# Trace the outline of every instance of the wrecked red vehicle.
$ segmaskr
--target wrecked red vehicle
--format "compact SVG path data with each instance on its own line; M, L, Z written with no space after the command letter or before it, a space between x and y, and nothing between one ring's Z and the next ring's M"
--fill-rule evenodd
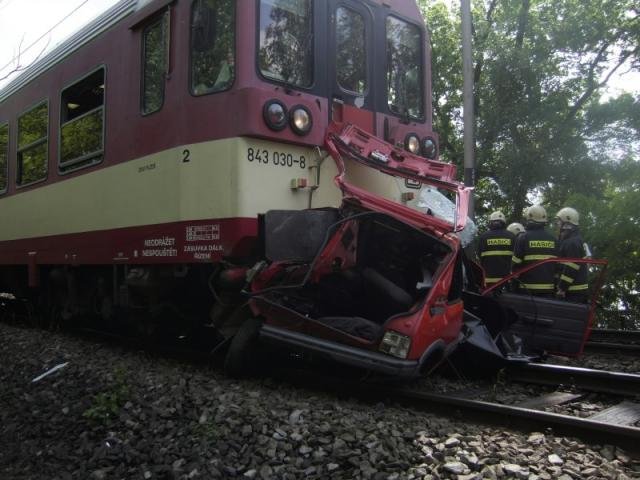
M252 269L249 304L252 317L244 322L231 344L226 361L227 370L234 375L249 371L255 341L278 346L314 359L329 360L375 372L400 377L417 377L427 373L453 353L464 361L479 355L494 362L528 361L534 353L546 350L559 324L568 327L565 338L580 339L564 349L564 353L580 353L591 318L594 305L582 305L554 300L543 301L526 294L507 292L505 286L518 276L507 278L491 291L482 292L472 280L475 267L466 259L458 234L467 222L467 207L471 190L455 180L455 166L422 158L390 145L354 126L333 125L325 145L338 166L336 182L343 194L341 208L297 211L270 211L262 218L266 260ZM400 203L358 186L349 171L364 167L378 171L404 187ZM453 208L442 216L443 207L422 202L425 192L436 202L441 198ZM542 325L533 335L527 334L533 311L533 323Z
M326 146L337 164L339 172L335 179L344 196L341 208L299 211L269 211L264 219L266 257L270 263L257 274L251 284L250 310L262 323L245 322L245 329L258 328L261 339L347 364L383 373L402 376L418 376L438 362L457 341L462 327L463 314L460 240L455 233L465 225L470 190L455 180L455 166L419 157L392 146L354 126L347 126L339 132L336 127L327 137ZM417 192L426 189L442 190L456 198L457 208L452 222L382 197L351 183L348 170L362 165L382 172L404 185L414 185ZM240 347L232 344L226 361L232 372L242 366L241 356L235 353ZM245 336L241 330L233 343L240 343ZM403 197L408 202L414 197L406 192Z

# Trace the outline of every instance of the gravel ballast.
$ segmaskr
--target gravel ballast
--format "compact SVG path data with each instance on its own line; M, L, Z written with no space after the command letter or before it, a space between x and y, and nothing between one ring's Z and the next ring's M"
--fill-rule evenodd
M291 386L270 379L238 381L224 377L216 368L165 358L138 351L39 330L26 329L0 324L0 479L210 479L223 478L284 479L485 479L640 479L640 463L623 450L609 445L584 445L580 441L543 432L515 432L412 411L380 403L373 405ZM59 368L42 378L53 367Z

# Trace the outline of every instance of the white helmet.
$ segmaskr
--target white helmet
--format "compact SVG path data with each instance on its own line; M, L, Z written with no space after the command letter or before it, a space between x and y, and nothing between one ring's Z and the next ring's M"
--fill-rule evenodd
M560 220L563 223L569 223L575 226L579 226L579 216L578 212L574 209L570 207L563 207L556 215L556 219Z
M543 224L547 222L547 214L545 209L540 205L534 205L525 210L525 217L526 221L534 222Z
M510 224L507 228L508 231L517 236L520 233L524 232L525 230L524 226L520 223L515 222Z
M495 211L490 215L489 220L491 222L496 221L500 221L506 223L506 219L504 214L501 211L497 210L499 211Z

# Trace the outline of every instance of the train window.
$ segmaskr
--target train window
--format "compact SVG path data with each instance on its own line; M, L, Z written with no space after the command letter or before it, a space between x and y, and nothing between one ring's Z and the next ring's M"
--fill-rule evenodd
M336 64L338 85L345 90L363 95L367 87L367 78L365 24L364 17L349 8L339 7L336 14L336 35L337 55Z
M142 103L141 107L143 115L149 114L159 110L162 106L164 102L165 79L167 66L168 40L167 35L169 30L168 27L169 15L166 13L161 17L145 28L142 35L143 63L142 90Z
M103 151L104 127L105 68L100 68L62 91L61 100L59 161L60 172L65 173L73 169L95 164L102 160Z
M387 56L387 71L386 75L387 91L387 100L390 111L398 115L409 116L421 120L423 116L423 108L422 49L421 33L418 27L392 16L388 16L386 22Z
M191 18L191 90L194 95L200 95L227 90L232 86L235 76L235 16L235 0L195 0L192 5Z
M313 81L313 38L311 4L311 0L260 0L260 27L258 60L260 71L265 77L299 87L310 87Z
M0 125L0 192L4 192L7 190L8 158L9 136L9 127L8 123L4 123L6 124Z
M45 179L47 174L48 146L48 103L45 101L31 109L18 118L17 173L16 181L18 185L27 185Z

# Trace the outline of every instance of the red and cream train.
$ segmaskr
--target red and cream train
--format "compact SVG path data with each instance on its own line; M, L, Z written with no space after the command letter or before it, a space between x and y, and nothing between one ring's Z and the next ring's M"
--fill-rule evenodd
M463 321L461 252L455 231L465 216L468 189L455 181L455 168L437 161L437 136L432 132L429 44L423 19L414 0L122 0L0 91L0 282L2 290L33 300L53 323L93 313L107 323L123 316L146 332L170 318L182 332L213 326L221 341L230 338L251 317L260 321L232 345L231 364L242 365L237 352L261 328L261 336L356 365L392 373L418 374L460 338ZM446 223L421 203L423 191L439 187L457 197L460 216ZM280 227L291 219L298 226L288 232L301 238L312 231L317 257L287 258L288 238ZM333 304L331 300L348 291L352 309ZM298 285L296 302L279 290L293 293L292 284Z
M258 233L257 215L273 208L298 209L339 204L340 196L332 181L336 167L322 160L321 148L329 122L339 116L393 142L403 142L410 132L412 144L432 135L425 30L416 5L407 1L215 0L143 1L123 0L0 92L0 265L29 266L29 284L34 286L47 281L38 271L54 266L121 265L210 264L225 257L247 257ZM405 69L411 69L418 79L401 95L395 90Z

